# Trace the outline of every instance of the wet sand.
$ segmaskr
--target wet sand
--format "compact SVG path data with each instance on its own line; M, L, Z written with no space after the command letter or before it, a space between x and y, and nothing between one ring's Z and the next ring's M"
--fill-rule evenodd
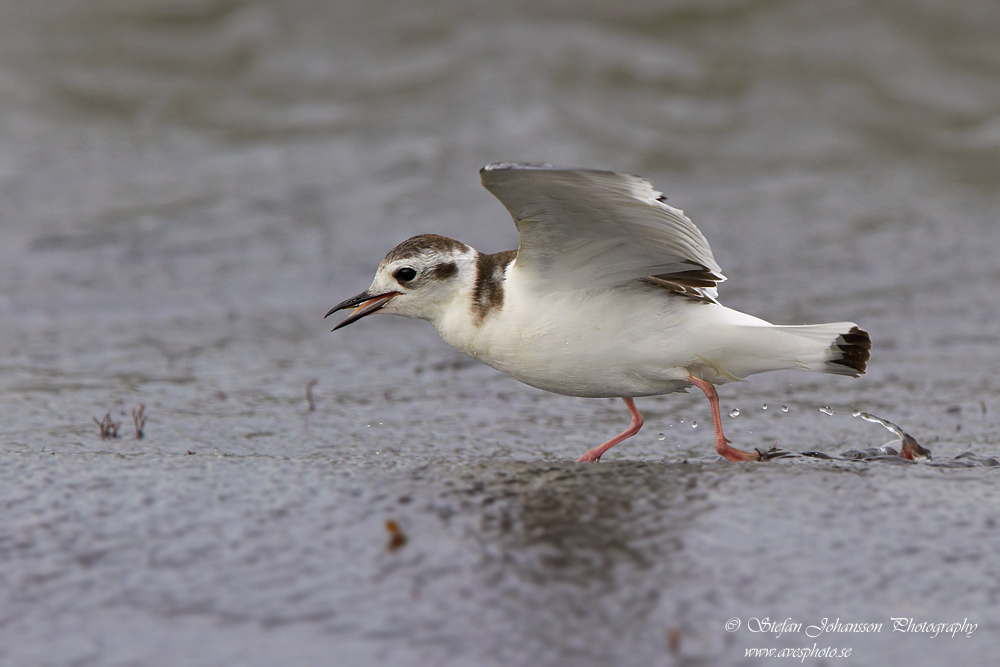
M995 517L1000 430L997 371L1000 183L998 11L988 2L950 10L905 6L823 8L757 2L656 6L613 13L575 7L492 7L253 2L96 1L15 3L0 10L0 440L2 497L0 663L15 665L364 665L737 665L789 660L749 656L751 648L850 648L850 657L791 659L800 664L988 664L1000 652L1000 540ZM723 303L781 324L855 319L875 341L869 374L860 380L786 372L720 388L726 432L737 447L824 453L735 466L713 456L709 409L699 393L640 399L646 427L593 467L571 461L628 424L620 401L562 398L523 386L453 352L425 323L373 317L332 335L322 313L365 287L385 251L408 236L433 230L491 252L517 245L507 212L477 183L477 167L503 158L619 169L645 175L704 230L729 281L719 289ZM889 419L933 452L931 461L903 462L895 435L855 411ZM892 619L977 625L971 634L896 632ZM805 632L824 620L884 624L881 632ZM119 438L102 439L96 423L106 414L119 425ZM130 412L142 405L149 420L136 440ZM796 631L751 631L786 619Z

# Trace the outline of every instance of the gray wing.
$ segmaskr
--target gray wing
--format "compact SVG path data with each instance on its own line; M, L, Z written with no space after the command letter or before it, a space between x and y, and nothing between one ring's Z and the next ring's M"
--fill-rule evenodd
M662 195L646 180L630 175L607 171L556 168L545 165L493 163L480 170L482 184L510 211L521 237L515 268L521 274L544 280L550 289L617 285L639 279L645 279L696 299L714 301L717 294L715 287L725 279L704 236L683 212L666 204Z

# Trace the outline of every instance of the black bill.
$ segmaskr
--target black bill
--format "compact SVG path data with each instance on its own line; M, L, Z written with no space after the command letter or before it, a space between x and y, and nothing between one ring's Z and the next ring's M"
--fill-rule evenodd
M374 296L367 291L348 299L333 307L324 317L328 317L335 312L352 307L356 308L351 315L334 327L332 331L336 330L358 320L379 310L387 304L399 292L390 292L383 294Z

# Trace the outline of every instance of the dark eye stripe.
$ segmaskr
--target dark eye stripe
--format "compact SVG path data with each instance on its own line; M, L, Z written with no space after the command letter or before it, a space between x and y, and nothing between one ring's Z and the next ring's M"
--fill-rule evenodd
M433 270L434 277L440 280L443 280L449 278L457 272L457 265L453 262L445 262L436 265Z

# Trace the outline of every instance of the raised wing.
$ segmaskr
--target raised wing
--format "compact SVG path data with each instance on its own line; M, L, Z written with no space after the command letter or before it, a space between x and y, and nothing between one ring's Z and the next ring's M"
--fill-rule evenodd
M715 301L715 286L725 279L704 236L682 211L666 204L661 193L654 190L648 181L634 176L608 171L557 168L545 165L493 163L480 170L482 183L510 212L519 231L520 243L515 267L520 273L544 281L550 289L577 289L583 287L612 286L639 279L646 279L691 297Z

